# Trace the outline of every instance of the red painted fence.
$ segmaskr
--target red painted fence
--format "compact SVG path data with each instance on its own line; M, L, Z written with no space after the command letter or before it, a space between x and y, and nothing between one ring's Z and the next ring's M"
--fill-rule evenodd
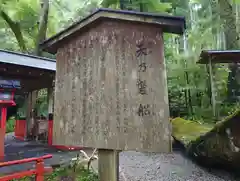
M7 162L4 162L0 163L0 167L10 166L13 165L26 163L33 162L35 161L36 163L35 169L31 170L24 171L18 172L11 174L3 176L0 177L0 181L7 181L15 179L19 179L24 177L29 176L35 175L35 180L38 181L44 181L44 174L47 173L52 172L53 169L50 167L44 167L44 159L47 159L52 158L52 155L47 155L37 158L29 158L20 160L16 160Z

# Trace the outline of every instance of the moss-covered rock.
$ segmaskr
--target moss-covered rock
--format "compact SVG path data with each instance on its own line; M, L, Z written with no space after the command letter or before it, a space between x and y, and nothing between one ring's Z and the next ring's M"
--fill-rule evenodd
M238 111L216 125L215 124L214 128L205 134L190 142L187 149L188 154L192 157L197 161L208 166L217 166L231 169L240 170L240 115L240 111Z
M172 135L174 138L175 139L181 142L186 147L188 147L188 144L192 141L196 140L196 139L210 131L213 128L209 125L204 125L197 122L183 119L184 118L176 118L171 120L172 124Z

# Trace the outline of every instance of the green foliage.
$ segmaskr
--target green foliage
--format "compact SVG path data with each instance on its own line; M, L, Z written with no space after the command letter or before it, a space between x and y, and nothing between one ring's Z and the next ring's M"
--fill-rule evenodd
M46 117L48 116L48 109L47 94L47 89L42 89L38 92L38 96L37 99L36 104L35 106L38 111L38 115L42 115Z
M157 13L162 12L167 12L172 8L171 3L166 3L168 2L162 3L157 0L149 0L147 1L146 2L146 7L147 5L146 9L150 12L159 12Z
M103 0L101 4L103 7L110 7L111 8L112 7L119 8L120 1L118 0Z
M20 24L13 21L4 10L1 10L0 13L2 18L6 21L9 26L13 31L14 34L18 42L20 48L24 53L26 50L26 48L22 33L20 28Z
M157 0L135 0L129 1L123 0L125 5L127 9L137 10L141 10L141 6L142 7L142 11L153 12L165 12L171 9L171 3L164 2L164 3ZM101 4L104 7L110 8L114 8L119 9L120 7L120 1L118 0L103 0Z
M98 176L94 173L83 168L80 168L73 173L73 171L71 168L66 167L62 167L54 169L54 171L50 174L45 175L44 181L56 181L63 180L63 178L70 178L68 179L65 180L72 180L71 178L75 178L76 180L77 181L98 181ZM34 179L34 176L30 177L25 177L17 180L20 181L30 181ZM14 179L13 181L15 181Z
M6 22L7 24L14 34L18 42L21 51L25 52L28 49L32 49L33 46L34 48L35 42L35 38L37 35L37 28L38 16L37 11L38 13L39 9L38 1L24 0L19 1L15 0L12 0L8 1L3 2L0 7L2 17Z
M168 41L165 45L165 51L168 73L168 80L170 107L170 111L174 110L176 113L176 107L180 113L174 116L181 115L188 119L203 120L207 122L217 121L212 119L213 115L211 100L211 93L208 70L207 66L197 64L198 58L203 49L223 49L225 45L225 40L222 36L222 26L218 14L214 14L214 12L209 1L201 0L193 2L187 4L189 5L174 4L173 7L177 7L179 11L175 11L174 14L181 13L182 16L185 12L188 27L186 33L186 39L179 38L175 36L168 37ZM228 95L228 81L229 69L227 64L218 64L213 66L215 89L216 87L215 97L217 104L217 116L218 120L227 115L231 114L231 112L237 109L239 103L231 104L227 103Z
M83 168L80 168L74 172L73 172L72 168L62 167L55 169L53 173L50 175L46 176L45 180L50 181L60 180L58 179L62 178L67 177L67 176L72 178L76 178L76 181L96 181L98 180L98 176L94 173Z
M8 121L7 119L6 128L6 133L9 133L14 132L15 124L15 117L11 117Z

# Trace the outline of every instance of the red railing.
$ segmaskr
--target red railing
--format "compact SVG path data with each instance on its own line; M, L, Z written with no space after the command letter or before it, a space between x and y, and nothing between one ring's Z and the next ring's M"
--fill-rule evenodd
M20 140L24 140L26 133L26 120L16 120L15 125L15 137Z
M47 159L52 158L52 155L47 155L37 158L29 158L21 160L17 160L6 162L4 162L0 163L0 167L10 166L13 165L26 163L33 162L35 161L36 163L35 169L31 170L24 171L18 172L11 174L3 176L0 177L0 181L7 181L15 179L19 179L24 177L29 176L35 175L35 180L38 181L44 181L44 173L47 173L52 172L53 169L50 167L44 167L44 159Z

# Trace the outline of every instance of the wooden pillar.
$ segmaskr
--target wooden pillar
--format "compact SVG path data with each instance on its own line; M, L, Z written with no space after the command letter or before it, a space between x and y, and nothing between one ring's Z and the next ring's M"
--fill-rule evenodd
M217 116L216 105L216 95L215 84L213 74L213 68L211 60L211 58L208 65L209 71L210 84L211 90L211 101L212 105L213 115L216 119Z
M53 117L54 101L54 89L52 88L48 88L48 94L47 92L48 98L48 131L47 135L48 139L48 145L51 146L52 146L53 132Z
M0 125L0 160L4 160L5 149L3 148L5 148L4 143L5 145L5 140L6 124L7 108L3 107L1 108L0 109L1 112L0 117L1 122Z
M32 120L33 114L32 116L33 110L34 108L36 103L38 92L39 91L31 91L33 92L29 92L27 98L27 105L26 120L27 130L26 128L27 133L26 136L28 137L30 133L32 125L33 124L31 118Z
M100 181L118 181L119 175L119 151L115 150L99 149L98 152L98 158L99 156L98 165L98 170Z
M32 110L31 99L31 94L32 96L31 92L28 92L27 99L26 97L27 104L26 119L26 135L25 133L26 137L28 137L30 132L31 126L31 114Z
M53 114L53 110L54 106L53 108L54 102L54 93L53 88L48 88L47 94L48 96L48 114Z
M4 145L5 139L5 131L4 133L3 129L0 129L0 161L3 161L4 159L5 149Z

